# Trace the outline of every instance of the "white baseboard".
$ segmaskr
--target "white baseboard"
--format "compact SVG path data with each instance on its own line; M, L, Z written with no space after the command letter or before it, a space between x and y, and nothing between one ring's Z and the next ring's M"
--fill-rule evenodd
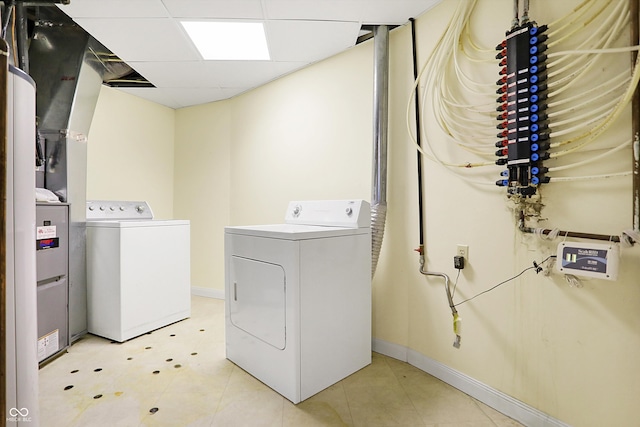
M384 355L404 362L408 362L408 348L406 347L384 341L379 339L373 338L372 341L372 349L376 352Z
M215 289L209 288L198 287L192 286L191 289L191 294L194 295L212 298L220 299L225 300L224 290Z
M396 344L373 338L372 343L372 351L406 362L454 387L513 419L529 427L570 427L569 425L500 391L495 389L418 352Z

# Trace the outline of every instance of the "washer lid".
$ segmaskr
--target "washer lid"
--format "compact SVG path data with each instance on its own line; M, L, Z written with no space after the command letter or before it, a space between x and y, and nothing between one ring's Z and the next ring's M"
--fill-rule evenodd
M352 235L369 234L370 228L353 228L289 224L271 224L269 225L239 226L233 227L225 227L225 233L230 234L235 234L289 240L302 240Z

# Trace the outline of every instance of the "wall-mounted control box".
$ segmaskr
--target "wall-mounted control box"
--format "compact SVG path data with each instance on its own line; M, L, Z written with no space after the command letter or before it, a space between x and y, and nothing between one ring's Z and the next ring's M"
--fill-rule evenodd
M611 242L605 244L574 242L565 242L558 244L556 266L559 272L566 274L571 274L608 280L617 280L619 257L619 244Z

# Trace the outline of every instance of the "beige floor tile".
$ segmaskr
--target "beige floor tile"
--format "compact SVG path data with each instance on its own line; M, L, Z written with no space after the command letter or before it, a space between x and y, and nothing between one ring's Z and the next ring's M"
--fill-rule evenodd
M192 314L190 318L122 343L88 335L70 347L67 353L40 369L40 411L43 427L143 427L150 426L235 427L273 426L281 427L328 426L381 427L392 426L415 427L421 426L458 427L513 427L519 424L450 386L410 365L373 352L372 364L295 406L267 386L226 359L224 335L224 301L194 296L192 300Z
M351 414L354 421L354 426L359 427L368 427L419 426L425 425L420 415L414 408L410 408L403 406L399 406L392 404L385 404L372 406L368 405L350 405Z
M342 380L346 390L352 387L359 387L363 386L372 387L392 387L399 384L398 380L386 361L386 357L375 353L372 354L372 363L369 365Z
M113 388L115 379L112 373L99 367L93 369L81 367L78 370L69 368L62 374L52 374L50 379L42 379L42 374L39 386L39 394L41 402L41 406L48 407L50 401L59 402L62 400L69 402L72 406L85 407L95 395L103 394L105 390Z
M261 390L250 389L246 390L237 390L230 392L225 391L213 421L212 427L244 427L249 426L256 427L269 426L282 426L283 418L284 398L271 389Z
M159 395L143 395L134 393L120 392L114 392L110 390L98 399L96 399L84 410L73 424L67 424L68 426L81 427L138 427L151 408L155 407L156 403L159 399Z
M431 424L427 423L424 427L495 427L494 423L490 421L473 421L471 422L463 422L443 423Z
M347 398L343 383L339 382L323 390L306 400L305 402L325 402L331 404L343 404L347 403Z
M395 426L422 425L422 418L410 399L383 358L375 357L376 361L371 366L360 371L360 375L350 381L344 380L345 391L351 412L352 418L355 426Z
M357 387L349 387L345 389L348 403L352 406L365 406L388 405L392 405L399 408L408 408L415 409L413 404L404 390L399 384L385 386L370 386L364 385Z
M147 411L141 425L144 426L174 427L178 426L201 427L210 427L213 421L215 411L218 406L220 397L220 393L202 393L174 392L173 390L162 394L155 404L156 412Z
M499 412L488 406L482 402L476 401L476 403L481 410L493 421L496 426L501 427L517 427L522 426L522 424Z
M347 400L343 385L339 383L333 385L302 402L296 405L286 400L284 403L283 426L287 427L308 426L352 426L353 424L351 413Z
M315 400L308 400L294 405L286 400L283 413L283 427L311 427L334 426L352 426L353 424L349 407L346 403L332 403Z
M491 422L490 418L476 405L473 399L462 393L458 395L440 395L438 394L425 396L408 391L407 393L426 424L447 423L464 423L471 422L480 423Z
M232 394L246 392L265 392L269 391L278 394L268 386L257 379L236 365L233 365L233 370L230 376L225 392L225 394Z
M176 393L180 392L189 393L200 393L204 395L217 396L218 400L223 394L228 384L229 378L234 366L224 366L217 370L211 370L207 367L202 365L197 366L187 365L180 369L179 373L173 377L167 389L167 393Z
M76 425L79 418L85 409L87 409L92 402L92 397L86 395L82 393L62 395L56 394L50 394L44 395L41 393L39 401L40 423L42 426L53 427L67 427Z

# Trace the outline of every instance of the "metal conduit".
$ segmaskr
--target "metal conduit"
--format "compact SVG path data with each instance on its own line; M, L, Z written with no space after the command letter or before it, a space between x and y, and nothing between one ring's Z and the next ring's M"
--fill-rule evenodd
M372 278L375 273L381 249L386 219L387 206L386 199L387 173L388 110L389 52L389 30L387 25L380 25L373 28L374 40L374 67L373 120L374 127L373 166L373 182L371 206L372 259Z

